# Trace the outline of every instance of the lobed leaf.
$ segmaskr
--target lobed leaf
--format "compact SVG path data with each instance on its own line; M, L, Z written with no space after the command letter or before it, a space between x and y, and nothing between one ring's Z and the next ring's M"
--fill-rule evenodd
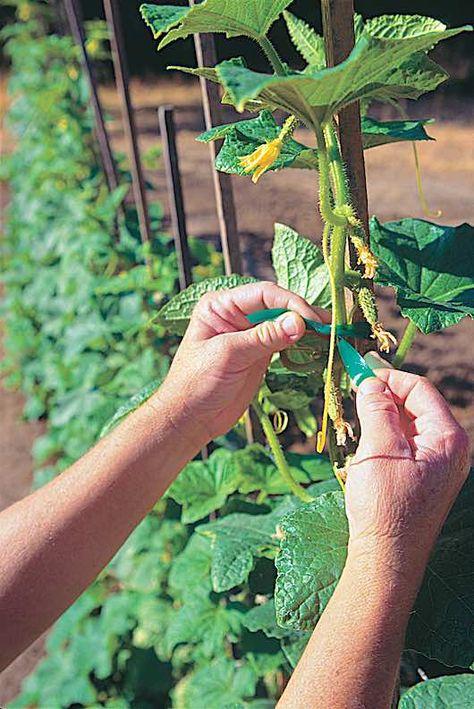
M236 706L240 709L246 705L241 702L246 699L250 699L254 696L258 678L254 671L248 663L242 662L238 663L225 657L221 657L205 665L180 681L172 691L173 707L177 709L187 709L201 707L208 709L225 709L229 707Z
M155 36L159 36L163 32L169 32L160 43L159 49L176 40L185 38L195 33L204 32L224 33L228 38L241 35L256 39L264 37L284 9L290 4L293 0L258 0L258 4L252 0L206 0L190 8L177 8L170 6L163 7L150 5L142 6L142 14L146 22L151 26ZM175 12L177 9L181 10L180 16Z
M379 284L393 286L397 293L397 302L404 316L410 318L422 332L427 334L455 324L467 316L474 317L474 228L466 223L457 227L437 225L420 219L408 219L382 224L374 217L371 221L371 242L374 253L381 263L378 279Z
M466 674L445 676L425 681L412 687L402 695L399 705L399 709L444 709L465 709L474 705L474 675Z
M239 483L239 476L238 471L233 461L233 453L223 448L215 450L206 461L192 461L182 471L166 492L166 496L170 497L183 506L182 517L182 523L188 524L204 518L217 509L223 506L228 496L237 490Z
M201 281L188 287L170 300L158 313L156 317L156 322L176 334L180 335L184 334L194 309L200 298L206 293L216 291L227 288L233 288L242 285L256 282L255 278L236 275L236 273L229 276L219 276Z
M435 88L447 75L422 54L439 42L471 27L462 27L453 29L434 29L401 39L383 39L364 32L347 59L336 66L326 69L297 72L284 76L263 74L226 61L216 66L217 75L238 111L243 111L247 102L254 99L262 100L270 105L279 106L310 124L315 120L323 122L328 120L343 107L363 98L394 98L407 97L416 98L425 91Z

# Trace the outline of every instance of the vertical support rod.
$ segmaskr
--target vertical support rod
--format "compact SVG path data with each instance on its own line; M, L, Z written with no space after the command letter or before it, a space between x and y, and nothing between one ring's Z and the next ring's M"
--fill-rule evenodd
M118 177L109 139L106 129L101 105L99 99L97 87L91 64L88 57L85 45L85 36L81 21L78 0L64 0L67 18L71 33L79 48L84 71L89 84L91 98L91 102L94 114L96 131L102 163L109 190L114 191L118 185Z
M369 235L368 203L365 164L362 142L360 107L358 102L341 110L339 114L339 131L342 155L347 169L347 176L356 211L364 226L367 236ZM345 60L350 53L355 42L353 18L354 14L354 5L353 0L322 0L321 4L327 60L327 66L333 66Z
M237 224L236 212L232 184L230 175L217 171L214 166L218 145L214 142L209 142L212 167L214 188L222 248L224 257L226 275L233 273L242 274L242 259ZM218 84L206 81L202 76L200 81L206 130L223 122ZM214 39L211 34L194 34L197 63L199 67L214 67L217 62ZM191 7L195 4L195 0L190 0Z
M176 135L174 119L174 110L172 106L163 106L158 109L158 114L169 197L174 239L178 262L180 290L184 289L190 285L192 281L190 252L187 237L186 218L179 166L179 162L176 143Z
M136 126L129 88L129 76L123 40L119 6L114 0L104 0L104 9L109 30L115 78L121 101L122 117L129 150L133 192L137 211L142 242L145 244L151 242L151 231L145 183L138 143Z

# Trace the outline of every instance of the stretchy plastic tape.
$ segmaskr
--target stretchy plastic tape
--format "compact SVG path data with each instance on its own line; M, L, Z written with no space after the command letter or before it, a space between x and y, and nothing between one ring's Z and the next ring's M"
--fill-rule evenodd
M352 382L355 386L359 386L364 380L371 377L375 377L375 374L359 353L350 343L343 339L338 339L337 344L340 355L345 368Z
M336 327L336 335L346 337L353 337L359 339L368 339L370 335L370 327L367 323L361 322L348 325L340 325ZM269 309L256 312L247 316L247 319L253 324L258 324L266 321L275 319L284 313L289 312L288 309L277 308L273 309ZM323 324L310 319L304 318L307 328L312 330L318 334L329 336L331 332L331 325L327 324Z

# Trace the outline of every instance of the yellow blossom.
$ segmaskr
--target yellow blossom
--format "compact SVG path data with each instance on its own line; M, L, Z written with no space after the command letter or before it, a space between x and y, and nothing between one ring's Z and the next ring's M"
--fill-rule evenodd
M75 66L71 66L67 68L67 73L69 77L72 81L76 81L79 76L79 73L77 68Z
M31 17L31 8L29 4L25 3L26 4L21 4L18 9L18 15L19 19L25 22L27 22Z
M256 183L263 174L273 165L280 155L283 143L282 138L278 137L277 138L264 144L259 146L254 152L249 155L245 156L239 158L239 163L246 173L254 171L252 177L252 182Z

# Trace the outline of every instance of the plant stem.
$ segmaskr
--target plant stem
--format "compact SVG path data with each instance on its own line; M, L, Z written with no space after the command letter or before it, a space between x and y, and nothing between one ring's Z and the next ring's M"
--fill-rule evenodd
M319 171L320 191L320 211L324 221L334 226L345 226L347 222L345 217L334 212L331 200L331 195L330 166L325 137L323 130L318 124L314 124L314 128L316 136L318 148Z
M287 74L286 69L270 39L266 36L258 36L256 40L267 58L276 74L283 76Z
M255 400L251 403L258 417L268 443L272 452L275 463L278 470L283 479L288 486L292 493L304 502L310 502L314 499L309 494L293 477L276 434L269 417L263 410L260 404Z
M418 329L414 322L409 321L398 347L393 360L393 366L397 368L401 366L405 359L412 345L418 331Z

